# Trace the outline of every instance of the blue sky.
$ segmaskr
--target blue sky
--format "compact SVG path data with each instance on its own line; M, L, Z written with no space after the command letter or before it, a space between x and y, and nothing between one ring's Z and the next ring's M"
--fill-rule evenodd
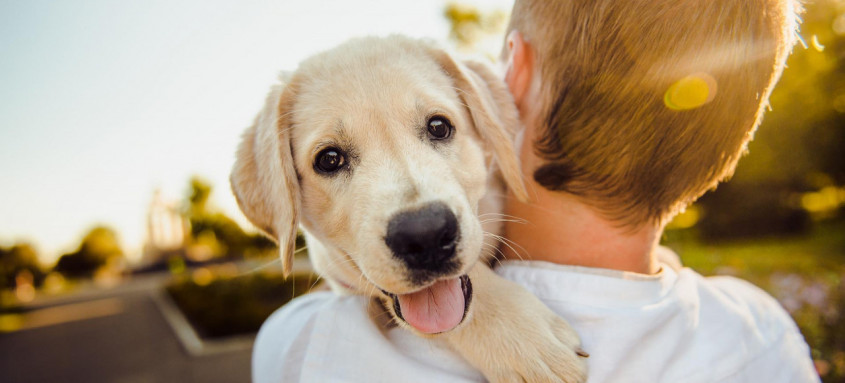
M145 213L156 187L171 199L183 197L190 175L199 174L214 183L213 203L244 223L226 181L240 133L253 119L278 71L292 69L305 57L355 36L397 33L446 41L448 25L441 15L446 1L395 0L387 1L331 1L297 0L263 1L182 0L176 1L47 0L2 1L0 8L0 245L7 246L22 239L34 243L49 263L62 252L74 249L82 235L96 223L116 228L130 257L137 256L144 239ZM510 9L510 0L484 1L484 8Z

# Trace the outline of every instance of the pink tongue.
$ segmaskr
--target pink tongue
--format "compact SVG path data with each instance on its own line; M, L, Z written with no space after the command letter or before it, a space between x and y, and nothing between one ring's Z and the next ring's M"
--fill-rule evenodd
M465 308L464 295L461 286L460 278L440 281L425 289L412 293L398 296L402 316L406 322L422 333L438 333L450 330L459 324L462 320Z

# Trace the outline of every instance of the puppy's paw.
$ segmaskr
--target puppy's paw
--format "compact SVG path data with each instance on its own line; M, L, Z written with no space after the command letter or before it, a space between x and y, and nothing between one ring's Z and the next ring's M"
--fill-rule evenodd
M544 382L577 383L585 382L587 375L586 354L580 347L580 339L566 322L553 315L536 315L538 310L535 308L528 311L524 311L512 318L513 322L509 326L512 330L503 329L499 334L491 335L490 354L486 357L488 361L482 371L490 382Z
M468 320L463 326L445 335L454 348L485 375L490 382L544 382L577 383L585 382L587 375L586 352L582 351L579 337L567 322L557 316L538 299L518 285L500 277L482 265L473 269L484 269L471 272L470 276L473 280L475 295Z

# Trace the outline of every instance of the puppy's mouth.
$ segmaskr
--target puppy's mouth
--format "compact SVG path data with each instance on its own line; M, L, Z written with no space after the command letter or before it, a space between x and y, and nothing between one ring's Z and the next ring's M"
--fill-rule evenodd
M396 317L422 333L431 334L441 333L451 330L460 324L465 319L469 309L472 297L472 282L466 274L456 278L438 281L429 287L407 294L395 294L383 291L393 302L393 307Z

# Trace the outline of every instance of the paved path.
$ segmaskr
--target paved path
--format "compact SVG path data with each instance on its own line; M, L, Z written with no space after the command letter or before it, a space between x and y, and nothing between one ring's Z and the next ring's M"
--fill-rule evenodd
M117 383L152 382L249 382L250 349L200 356L190 356L184 350L153 300L151 289L120 289L114 293L92 295L86 299L47 305L39 310L55 310L42 317L47 318L56 317L56 311L70 320L62 323L44 323L38 327L0 335L0 381L6 383L29 382L113 382Z

